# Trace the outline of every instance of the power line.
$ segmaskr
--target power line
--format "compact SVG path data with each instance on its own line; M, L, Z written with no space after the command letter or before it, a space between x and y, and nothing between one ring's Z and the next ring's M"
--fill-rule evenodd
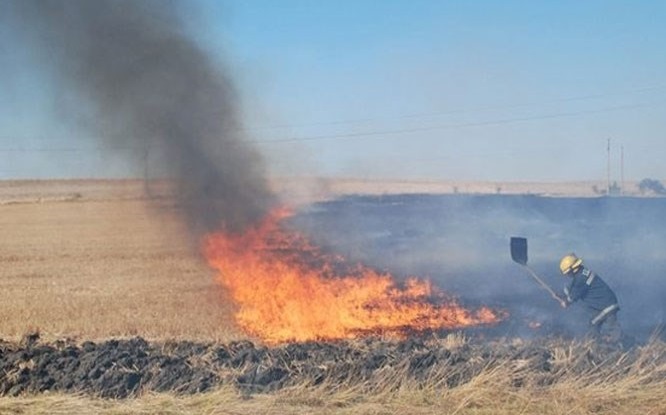
M390 135L398 135L441 130L506 124L522 122L569 117L632 109L643 108L662 105L665 103L661 102L659 103L649 103L628 105L611 107L593 110L587 110L572 112L566 112L536 116L510 118L495 120L434 126L408 128L404 129L380 130L364 132L337 134L313 136L294 137L282 139L270 140L250 140L250 142L260 144L272 144L315 141L339 139L362 138L380 137Z
M266 140L250 140L244 141L255 144L279 144L301 142L359 138L363 139L380 138L391 135L399 135L441 130L501 125L515 123L589 115L617 111L662 106L664 102L646 103L609 107L599 109L557 113L536 116L508 118L475 122L396 129L376 130L372 131L338 134L292 137L282 139ZM36 153L40 152L51 153L58 152L62 153L75 152L120 150L145 151L144 147L118 146L113 147L98 147L78 148L74 147L56 148L12 148L0 149L0 153Z
M242 130L247 132L258 131L264 131L299 128L317 126L328 126L366 123L379 121L429 118L447 115L464 114L485 111L511 109L540 106L551 104L599 99L614 96L645 92L662 89L666 89L666 85L654 85L652 86L645 86L632 89L601 94L593 94L550 99L552 100L526 102L513 104L481 106L472 108L409 114L398 115L393 117L365 118L327 121L298 124L288 124L260 127Z

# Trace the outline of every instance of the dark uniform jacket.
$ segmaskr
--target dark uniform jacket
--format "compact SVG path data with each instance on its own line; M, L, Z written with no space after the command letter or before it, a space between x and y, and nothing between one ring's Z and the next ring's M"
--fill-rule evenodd
M598 313L604 311L609 307L615 305L617 310L617 297L610 287L597 275L591 271L581 266L574 274L571 281L565 290L567 297L567 302L572 303L579 300L592 311Z

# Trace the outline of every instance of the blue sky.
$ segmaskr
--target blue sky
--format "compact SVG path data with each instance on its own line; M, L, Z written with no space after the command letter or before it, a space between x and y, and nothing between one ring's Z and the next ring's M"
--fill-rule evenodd
M666 116L666 1L269 1L249 0L230 1L198 0L196 8L185 15L189 29L212 57L228 66L237 81L248 135L267 157L272 174L342 177L517 181L606 179L606 139L612 139L613 178L619 180L620 147L624 148L626 179L666 178ZM0 110L0 175L61 177L98 175L121 176L136 174L125 159L99 163L107 158L99 151L36 153L4 151L16 148L60 148L85 146L85 134L62 120L52 102L50 81L31 65L30 54L11 42L11 23L0 26L3 65Z

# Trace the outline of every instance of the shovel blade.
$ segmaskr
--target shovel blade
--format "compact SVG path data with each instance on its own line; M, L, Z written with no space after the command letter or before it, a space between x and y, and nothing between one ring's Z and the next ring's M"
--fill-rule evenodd
M527 249L527 239L523 237L510 237L510 248L511 256L512 260L521 265L526 265L528 260Z

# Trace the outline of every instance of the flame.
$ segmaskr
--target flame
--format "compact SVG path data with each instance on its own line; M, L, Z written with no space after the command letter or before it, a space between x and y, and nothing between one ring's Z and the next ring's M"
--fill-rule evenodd
M243 329L269 343L352 338L369 333L400 336L412 331L451 329L498 322L501 317L493 310L483 307L473 312L458 305L456 301L432 286L430 282L412 277L399 285L392 276L361 265L350 265L341 257L324 253L299 233L287 230L279 224L291 213L283 209L272 212L258 225L240 234L221 232L209 234L204 239L204 253L210 265L219 272L218 279L230 292L237 305L236 320Z

